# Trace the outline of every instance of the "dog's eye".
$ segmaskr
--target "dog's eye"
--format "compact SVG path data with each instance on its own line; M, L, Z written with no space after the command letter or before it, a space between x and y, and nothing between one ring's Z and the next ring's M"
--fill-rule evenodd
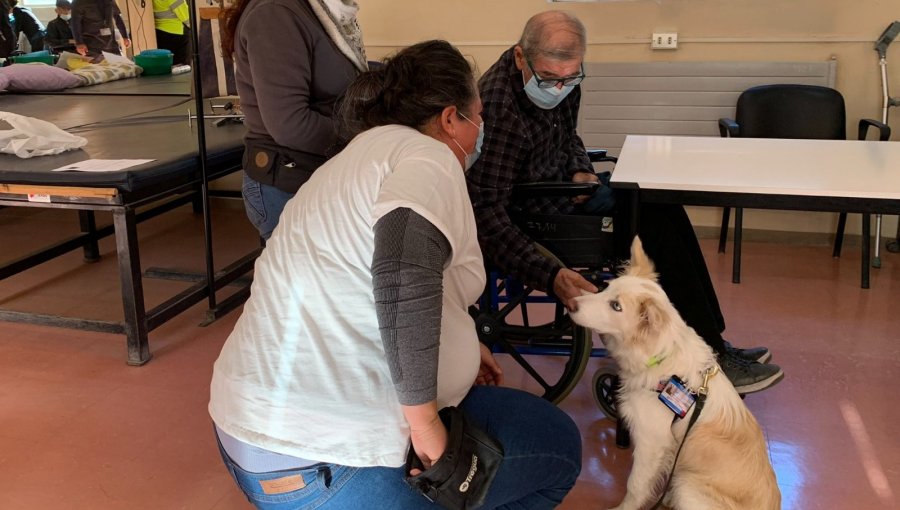
M609 302L610 306L613 310L617 312L621 312L622 308L618 300L613 300Z

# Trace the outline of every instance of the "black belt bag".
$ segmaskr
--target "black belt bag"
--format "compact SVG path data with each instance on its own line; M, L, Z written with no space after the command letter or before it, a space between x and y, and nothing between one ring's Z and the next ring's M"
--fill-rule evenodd
M501 444L466 418L462 410L455 407L448 407L440 410L439 416L448 430L448 442L445 452L431 468L417 475L406 479L407 483L430 500L449 510L464 510L477 508L482 504L502 462L504 453ZM410 447L406 467L407 474L412 468L425 469L412 447Z
M275 187L288 193L295 193L303 183L309 179L314 171L327 160L324 156L288 149L267 140L245 139L245 150L242 162L245 173L255 181Z

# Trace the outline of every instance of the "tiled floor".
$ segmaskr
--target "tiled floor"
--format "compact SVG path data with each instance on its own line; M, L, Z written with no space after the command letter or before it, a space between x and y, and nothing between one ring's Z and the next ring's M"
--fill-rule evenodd
M211 365L238 315L234 313L207 327L197 326L204 318L204 304L199 304L150 334L153 361L142 367L126 367L124 340L121 336L0 322L0 509L243 509L248 507L219 462L205 408ZM773 389L746 399L765 431L787 510L894 509L900 507L900 444L894 424L900 420L896 384L900 376L900 255L885 254L883 268L873 271L872 289L865 291L858 287L858 249L847 248L843 260L832 260L829 247L745 243L743 284L730 284L730 256L717 255L712 240L704 240L704 246L729 326L725 336L737 344L767 344L788 376ZM121 312L113 242L104 240L102 262L84 265L76 252L0 282L0 308L117 320ZM622 497L631 454L614 446L614 424L603 416L591 398L590 377L603 360L592 360L582 384L560 405L577 420L584 437L584 475L562 507L568 509L612 507ZM202 268L202 223L185 207L140 225L143 268L158 266L198 269ZM2 209L0 213L0 261L8 261L77 229L72 212ZM239 207L215 204L216 266L229 263L254 246L255 239ZM185 287L183 283L148 280L145 287L149 307Z

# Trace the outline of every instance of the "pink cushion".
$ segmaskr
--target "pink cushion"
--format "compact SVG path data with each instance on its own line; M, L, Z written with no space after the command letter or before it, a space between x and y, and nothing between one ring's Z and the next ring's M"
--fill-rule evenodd
M7 90L9 84L9 80L4 74L0 74L0 91L4 91Z
M14 64L10 66L0 68L0 74L6 77L9 82L8 89L12 91L50 91L66 89L82 85L82 81L77 76L66 70L42 63L28 63L24 64Z

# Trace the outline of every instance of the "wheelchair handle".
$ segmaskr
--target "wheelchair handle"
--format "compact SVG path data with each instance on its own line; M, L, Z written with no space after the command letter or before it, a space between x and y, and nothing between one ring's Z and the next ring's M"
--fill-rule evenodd
M534 183L528 183L516 184L512 189L512 197L514 200L526 198L545 197L559 197L557 196L570 197L588 195L592 194L600 187L600 183L551 182L538 182Z

